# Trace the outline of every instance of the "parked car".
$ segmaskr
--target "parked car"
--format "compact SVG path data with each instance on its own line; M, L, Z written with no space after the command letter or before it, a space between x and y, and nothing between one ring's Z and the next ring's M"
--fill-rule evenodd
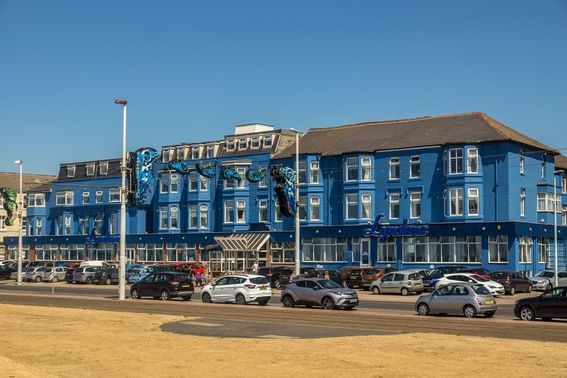
M433 290L435 287L437 281L446 274L456 273L460 271L468 268L467 266L459 265L444 265L446 266L441 266L434 269L430 271L428 275L422 279L425 290Z
M343 279L342 286L350 288L361 288L365 290L369 290L371 286L372 282L378 279L383 276L386 272L386 268L345 268L341 271Z
M488 280L492 280L492 275L493 273L489 270L485 268L482 268L478 267L476 268L472 268L460 270L459 273L471 273L476 274Z
M301 276L300 278L325 278L325 275L328 274L330 280L331 280L339 284L342 284L342 278L339 271L337 270L329 269L323 270L325 269L313 269L315 270L308 271L306 275Z
M479 314L483 314L487 317L492 317L497 310L496 301L488 289L483 285L475 283L460 282L446 285L439 288L432 293L420 296L417 300L415 305L416 311L419 315L428 315L433 313L448 314L462 314L468 318L476 317Z
M270 283L272 288L278 288L285 284L289 283L291 276L294 271L294 267L282 266L266 266L258 269L257 274L266 277Z
M57 267L50 267L46 268L42 275L42 281L53 282L57 282L65 279L65 275L67 270L65 267L59 266L55 266Z
M13 271L12 269L7 266L9 265L0 265L0 279L10 279Z
M108 268L98 270L93 277L93 283L98 284L104 284L108 285L112 284L119 283L119 270L116 268L110 268L106 267Z
M254 274L233 274L221 277L213 283L206 284L201 291L201 298L204 303L211 303L215 302L226 303L247 304L255 301L261 305L265 305L271 300L272 294L271 286L269 281L265 276Z
M64 278L65 282L68 283L75 283L74 279L73 278L73 274L76 268L68 268L66 271Z
M74 270L73 275L72 281L75 283L83 283L92 284L93 282L94 274L102 268L100 267L90 267L86 266L88 267L79 267Z
M43 273L46 269L46 267L44 266L34 266L36 267L31 267L27 268L25 272L23 277L23 281L32 282L41 282L43 278Z
M476 274L468 273L455 273L453 274L447 274L443 277L438 280L436 284L436 288L446 285L450 283L459 282L463 282L476 283L481 284L487 287L491 294L496 296L505 294L504 286L496 281L488 280Z
M567 286L558 286L536 297L525 298L516 301L514 309L515 316L523 320L534 320L537 318L541 318L544 320L550 320L553 318L567 318Z
M281 293L281 301L285 307L293 307L296 305L304 305L309 307L314 306L321 306L325 309L331 309L340 308L351 309L359 304L359 301L356 290L345 288L331 280L314 278L311 279L307 278L295 281L289 284Z
M532 282L532 286L533 290L537 290L544 291L550 290L554 285L554 270L542 270L533 276L529 277L530 281ZM559 284L558 286L567 286L567 272L561 271L563 272L558 272Z
M504 271L495 271L492 276L494 281L498 282L504 286L505 293L509 295L513 295L517 292L528 292L528 293L532 291L532 282L528 279L520 272Z
M141 297L148 296L155 298L159 298L163 300L168 300L171 298L180 297L185 301L190 300L194 292L193 284L189 274L185 273L171 272L157 272L155 273L151 273L146 276L132 285L130 289L130 295L132 299L140 299Z
M139 267L141 268L136 268L131 271L127 276L127 282L130 284L137 282L145 277L151 273L152 273L150 267Z
M418 294L424 291L422 278L418 271L412 270L407 270L403 271L398 271L387 274L379 279L372 282L369 289L375 294L390 293L400 294L406 296L411 293L416 293Z

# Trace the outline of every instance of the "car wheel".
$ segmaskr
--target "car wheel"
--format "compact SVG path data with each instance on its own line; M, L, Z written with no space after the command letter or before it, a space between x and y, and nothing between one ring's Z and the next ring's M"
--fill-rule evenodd
M514 288L513 286L510 288L509 295L514 295L516 292L515 286Z
M54 276L52 280L52 282L56 283L57 281L58 283L58 277L56 276Z
M533 309L532 308L528 306L523 306L525 307L520 308L520 313L519 311L520 319L527 321L530 321L535 320L535 313Z
M237 294L235 298L235 300L236 304L240 305L244 305L247 304L244 295L240 294Z
M170 299L170 295L168 291L167 290L163 290L160 295L160 299L165 301Z
M404 288L401 289L401 295L406 296L409 294L409 290L408 289L404 287Z
M493 317L495 313L494 311L489 311L491 312L487 312L483 315L485 315L485 317L489 318Z
M294 307L295 303L293 299L290 295L287 295L283 297L282 302L284 307Z
M322 300L321 304L324 310L331 310L335 308L335 304L332 298L328 297L324 297Z
M465 306L463 310L463 313L466 318L472 318L476 317L477 313L476 309L472 306L468 305L469 306Z
M92 284L92 280L93 281L91 277L87 277L86 279L86 283L88 284Z
M529 285L527 291L529 293L531 293L532 289L532 285Z
M257 302L260 303L258 304L264 306L268 304L269 300L261 300Z
M181 297L183 301L189 301L191 300L191 296L185 296Z
M110 285L111 283L111 278L106 278L105 283L106 285Z
M202 294L201 297L203 303L212 303L212 300L210 294L205 292L205 293Z
M372 293L376 295L379 295L381 292L379 287L377 286L373 286L372 289Z
M429 306L425 303L420 303L418 306L417 310L418 314L423 316L428 315L429 315L430 311L430 310Z
M281 283L280 283L279 279L276 279L273 284L274 289L275 288L279 288L281 287Z
M551 283L548 283L545 289L547 291L552 289L553 287Z
M40 278L39 276L35 278L35 282L41 282L42 278L41 280L41 276Z
M139 293L137 289L133 289L132 291L131 289L131 298L134 299L140 299L140 297Z

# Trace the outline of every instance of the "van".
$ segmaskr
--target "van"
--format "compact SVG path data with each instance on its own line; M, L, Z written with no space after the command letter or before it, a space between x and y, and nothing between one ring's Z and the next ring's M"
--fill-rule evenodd
M82 261L79 266L80 267L106 267L110 264L104 261L94 260L92 261Z

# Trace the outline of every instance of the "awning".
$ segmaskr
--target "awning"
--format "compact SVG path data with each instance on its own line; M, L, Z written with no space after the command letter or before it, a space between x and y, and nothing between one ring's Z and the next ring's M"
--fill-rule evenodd
M244 234L233 234L229 236L215 236L214 239L220 246L224 252L259 252L260 250L269 239L271 235L268 233L248 233Z

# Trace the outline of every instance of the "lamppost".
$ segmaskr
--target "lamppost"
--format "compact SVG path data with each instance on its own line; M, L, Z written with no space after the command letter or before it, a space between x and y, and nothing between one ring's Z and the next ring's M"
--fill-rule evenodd
M119 259L120 263L119 270L119 300L125 300L126 282L125 276L126 270L126 246L125 244L126 240L125 236L126 230L126 198L127 194L126 181L126 129L127 107L127 100L119 98L115 100L115 104L122 105L123 109L122 145L122 151L121 174L122 174L120 196L121 209L120 216L120 254Z
M289 129L295 132L295 169L296 173L295 182L295 243L295 274L297 277L300 273L300 235L299 200L299 135L300 131L296 129L293 128Z
M557 237L558 239L557 220L557 197L556 174L562 173L562 171L553 171L553 178L554 184L553 182L554 194L554 287L558 287L558 242Z
M23 160L16 160L14 163L19 166L19 192L18 217L18 244L17 267L17 285L21 285L22 281L22 235L23 213L23 205L22 180Z

